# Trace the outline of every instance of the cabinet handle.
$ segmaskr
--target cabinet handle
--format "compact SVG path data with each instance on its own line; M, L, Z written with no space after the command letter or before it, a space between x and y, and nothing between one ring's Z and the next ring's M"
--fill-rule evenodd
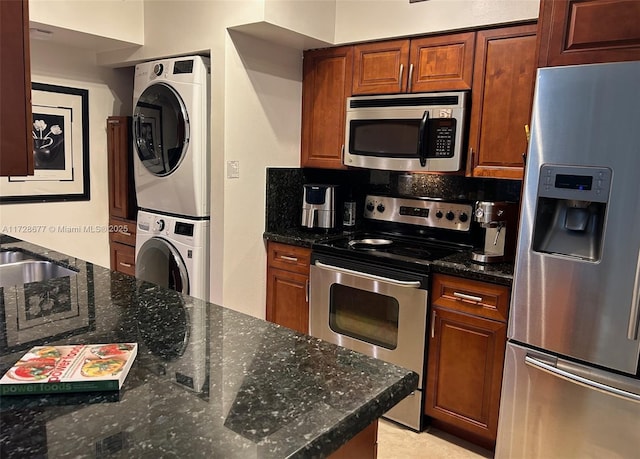
M402 64L400 64L399 71L399 86L400 92L402 89L402 80L404 69L404 65Z
M132 264L127 263L123 262L119 262L120 265L127 268L131 268L132 266Z
M408 92L412 92L412 82L414 66L413 64L410 64L409 68L408 79Z
M281 255L280 258L287 261L297 262L298 260L298 258L297 257L293 257L289 256Z
M305 283L305 295L306 303L310 303L309 302L310 291L309 293L310 286L310 281L308 278Z
M479 303L482 301L482 297L475 296L457 292L454 292L453 295L455 297L462 300L473 301L471 302Z
M433 339L435 336L435 321L436 311L434 310L432 310L431 327L431 338Z
M108 122L108 124L120 124L120 121L116 119L109 119Z
M471 176L474 168L475 167L474 160L474 151L472 147L469 147L468 159L467 166L467 175Z

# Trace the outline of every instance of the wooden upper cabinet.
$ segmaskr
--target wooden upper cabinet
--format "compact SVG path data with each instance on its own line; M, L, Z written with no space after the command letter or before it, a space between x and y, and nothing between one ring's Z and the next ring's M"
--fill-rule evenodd
M346 100L350 95L351 84L353 73L353 46L342 47L308 51L304 53L303 71L302 118L301 167L336 168L343 168L342 159L345 132Z
M432 91L465 90L472 88L474 46L476 38L476 32L462 33L422 38L411 41L410 62L414 67L411 76L409 92L425 92Z
M30 66L29 25L28 0L1 0L0 5L0 54L2 61L0 69L0 176L19 175L34 175L33 143L31 131L32 124Z
M354 78L352 91L354 95L377 94L388 94L410 92L422 92L471 89L473 70L473 60L475 32L433 36L409 40L398 40L354 45Z
M536 24L525 25L484 30L477 32L472 95L472 106L469 137L469 155L467 163L467 175L514 179L522 179L524 166L523 157L527 149L525 126L530 124L536 66L535 62L536 46Z
M640 0L541 0L539 20L539 52L538 67L584 64L621 61L640 60Z
M355 95L397 93L406 92L409 55L409 40L397 40L354 45L354 68L352 93Z

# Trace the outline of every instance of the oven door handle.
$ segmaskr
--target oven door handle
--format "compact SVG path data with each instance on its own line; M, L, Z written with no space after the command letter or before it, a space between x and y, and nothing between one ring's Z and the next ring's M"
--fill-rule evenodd
M420 281L403 281L370 274L325 264L316 260L314 265L319 268L363 278L370 280L388 283L399 287L418 288L422 285Z

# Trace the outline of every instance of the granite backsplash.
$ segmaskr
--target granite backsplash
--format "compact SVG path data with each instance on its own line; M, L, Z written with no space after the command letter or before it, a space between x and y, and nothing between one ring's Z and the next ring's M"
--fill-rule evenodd
M266 168L266 215L265 232L276 232L300 226L303 190L302 186L306 183L320 183L337 185L337 209L340 216L344 199L350 192L357 202L357 217L363 214L364 198L367 194L379 194L397 196L435 198L449 200L464 200L519 201L522 182L517 180L506 180L486 178L471 178L459 176L382 171L374 170L334 170L303 168ZM360 224L357 218L356 225Z

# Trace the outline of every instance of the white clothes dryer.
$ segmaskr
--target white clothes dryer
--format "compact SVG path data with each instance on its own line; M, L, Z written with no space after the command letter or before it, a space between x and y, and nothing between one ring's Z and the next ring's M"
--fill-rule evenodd
M201 56L188 56L136 64L133 96L134 110L133 117L134 177L138 206L143 209L164 212L180 216L205 217L210 216L209 201L209 144L208 140L209 122L209 104L210 70L209 59Z
M156 214L145 211L138 211L137 224L135 258L135 275L138 279L156 284L207 301L209 296L209 220L195 220Z

